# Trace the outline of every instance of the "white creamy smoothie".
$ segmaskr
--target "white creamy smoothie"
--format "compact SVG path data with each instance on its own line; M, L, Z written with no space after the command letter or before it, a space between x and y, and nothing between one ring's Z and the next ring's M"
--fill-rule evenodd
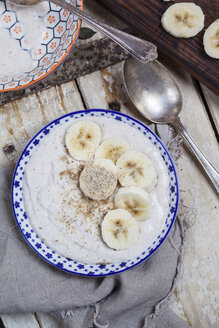
M138 222L140 231L136 244L125 250L115 250L108 247L102 239L100 228L101 222L108 211L114 209L113 198L117 190L107 199L103 201L96 201L86 198L80 190L78 180L85 163L81 161L74 160L67 151L65 144L65 133L74 122L66 122L54 127L48 135L41 140L39 145L33 153L25 168L23 187L23 196L25 209L31 225L40 238L53 250L59 254L74 260L86 263L115 263L137 257L153 242L164 227L169 205L169 181L167 169L159 152L151 142L137 129L110 118L94 117L86 119L95 122L100 126L102 133L102 141L111 137L123 138L129 145L131 149L141 151L151 159L158 174L158 181L156 187L150 194L152 202L152 208L150 218L145 221Z
M6 12L7 16L3 15L0 18L0 45L1 49L0 54L0 78L7 77L12 77L18 74L28 72L34 69L37 65L38 61L31 58L31 50L40 45L46 32L46 27L43 16L46 12L47 9L46 2L40 4L33 7L26 8L17 6L7 2L10 11ZM4 10L4 4L0 2L0 9ZM12 26L8 25L11 21ZM21 46L20 41L24 44ZM14 11L16 11L16 17L14 12Z

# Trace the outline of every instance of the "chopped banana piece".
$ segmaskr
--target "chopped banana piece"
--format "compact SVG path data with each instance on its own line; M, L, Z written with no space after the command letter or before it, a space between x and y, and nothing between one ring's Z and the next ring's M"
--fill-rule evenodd
M208 55L209 56L213 58L219 59L219 19L218 19L210 25L207 29L204 34L203 41L205 51Z
M204 26L204 15L201 8L193 3L187 3L189 2L183 3L177 3L172 5L166 10L161 19L162 26L167 32L176 37L181 38L189 38L194 36L202 30Z
M68 150L72 157L78 160L87 160L94 156L95 151L101 140L101 130L99 126L95 123L91 121L81 120L71 126L68 130L66 134L65 142Z
M101 144L97 149L95 155L95 157L100 158L104 158L109 159L114 162L115 165L118 159L122 154L128 150L129 150L129 146L126 141L120 138L110 138L105 140L101 143Z
M102 237L105 243L111 248L118 250L126 249L132 246L136 243L139 233L139 227L137 221L133 218L129 212L123 209L113 210L108 212L104 218L103 222L101 227Z
M95 159L94 161L90 161L84 168L80 175L79 182L81 191L83 192L85 196L91 199L96 200L103 200L109 197L114 191L117 185L116 168L112 161L105 159Z
M124 153L118 160L116 165L117 169L118 179L121 185L125 187L132 186L145 187L147 191L153 190L157 182L157 173L155 169L151 160L144 154L138 151L131 150Z
M133 187L123 188L119 189L119 190L115 196L114 201L115 207L117 208L121 208L126 210L138 221L142 221L148 219L150 215L151 205L151 201L150 196L144 189L137 187L131 186Z

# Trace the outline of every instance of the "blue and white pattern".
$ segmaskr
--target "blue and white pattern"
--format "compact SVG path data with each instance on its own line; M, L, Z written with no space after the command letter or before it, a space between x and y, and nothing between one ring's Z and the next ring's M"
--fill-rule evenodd
M138 121L124 114L112 111L97 109L81 111L68 114L52 122L42 129L29 143L24 150L19 160L14 173L12 188L12 201L15 218L23 236L27 242L35 251L40 256L49 263L66 272L88 276L101 276L119 273L135 266L145 260L155 252L161 245L167 236L175 220L178 204L179 192L176 171L170 155L158 137L147 127ZM121 122L121 126L125 124L140 131L159 151L168 170L169 180L169 211L165 222L165 226L162 231L146 250L134 259L121 262L117 264L111 264L101 265L80 263L68 258L61 256L48 247L37 235L32 228L24 207L22 187L25 168L32 154L39 146L42 139L46 137L55 126L71 121L74 123L77 119L97 117L103 117L117 120Z

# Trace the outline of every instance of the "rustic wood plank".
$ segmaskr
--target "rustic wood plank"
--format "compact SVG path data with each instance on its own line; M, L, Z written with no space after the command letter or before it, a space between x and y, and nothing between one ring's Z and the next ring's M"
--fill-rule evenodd
M123 67L123 63L119 63L112 66L78 78L78 85L87 108L100 108L113 110L122 112L127 114L131 112L135 118L145 120L149 126L154 126L154 125L142 117L139 113L135 108L130 99L127 95L126 91L124 87L122 73Z
M18 314L2 315L1 318L5 327L6 328L41 328L38 323L34 315L32 314L25 314L21 313L23 314Z
M23 99L14 101L10 103L0 107L0 165L5 166L12 164L15 164L28 141L45 125L56 118L69 112L84 109L82 101L76 85L74 81L72 81L61 85L63 86L52 87L47 90L40 92Z
M214 189L203 171L194 160L194 157L184 147L183 154L178 162L177 168L181 192L181 196L186 206L193 208L196 215L196 221L194 225L189 247L187 251L184 265L185 269L182 282L182 292L175 291L176 300L172 307L179 315L182 315L192 327L207 328L214 328L218 327L217 318L217 310L215 304L217 285L216 281L217 273L217 258L218 254L217 237L219 231L218 214L218 199ZM218 155L218 145L211 124L201 97L196 88L190 76L184 71L166 59L165 63L175 78L182 91L184 103L183 109L181 115L181 119L198 145L214 165L219 169ZM165 127L161 126L157 129L161 131Z
M193 235L191 241L185 260L185 272L183 277L182 286L183 290L181 294L175 289L175 294L176 298L173 307L177 314L183 318L194 327L205 328L216 327L215 318L216 314L215 303L215 285L217 256L216 253L217 248L216 244L218 229L217 212L218 202L217 197L208 180L202 171L195 162L194 159L188 151L184 148L183 153L178 162L177 169L179 177L181 196L186 206L191 206L197 212ZM128 99L123 84L121 70L122 72L122 63L116 65L103 70L79 78L78 83L87 108L99 107L100 108L111 108L112 104L117 109L136 117L145 123L146 122L135 110L133 106ZM183 94L184 102L183 112L181 116L187 127L200 147L214 164L217 165L215 155L218 151L216 140L207 114L201 98L198 93L191 77L180 68L176 68L174 64L165 60L166 63L179 84ZM171 134L171 130L165 126L156 126L160 135Z
M176 289L176 300L173 307L179 315L183 317L195 327L204 328L216 327L215 318L215 293L217 289L214 282L217 274L216 269L216 246L218 223L216 219L217 199L214 192L203 173L194 162L193 158L185 150L177 165L181 189L185 190L182 194L185 204L195 207L197 214L196 222L193 235L185 262L185 271L182 284L184 289L180 295ZM35 96L29 96L25 100L13 102L13 106L6 105L1 107L0 114L0 124L1 128L0 149L2 149L2 137L6 135L4 139L6 143L12 141L17 152L12 161L3 151L0 155L0 164L9 165L15 161L27 140L40 128L47 122L65 113L84 108L75 82L69 82L59 87L54 88L38 93L39 99ZM87 108L98 107L116 109L141 119L128 99L122 81L122 63L116 66L99 71L78 79L78 83ZM213 163L218 149L215 142L215 137L200 96L197 93L190 76L167 62L182 90L184 98L184 107L182 115L182 120L187 126L200 146ZM164 126L158 130L162 136Z
M40 328L60 328L60 321L57 320L53 315L45 313L37 313L36 316L38 321L40 325ZM22 328L24 327L19 327Z
M58 117L70 112L84 109L84 107L77 87L74 81L71 81L60 86L54 87L11 103L0 107L0 165L5 166L14 165L27 142L34 136L36 132L42 128L46 124ZM49 316L41 314L37 316L38 322L33 314L17 314L15 315L2 315L2 320L6 328L40 328L44 327L59 328L59 323L55 327L56 320ZM11 144L11 149L9 146L9 152L3 150Z
M201 87L203 91L204 96L212 117L216 128L218 133L219 133L219 96L218 96L210 90L203 85L201 85Z
M204 50L202 41L203 37L204 29L195 37L187 39L181 39L173 37L163 29L160 22L162 14L172 3L159 0L141 0L137 1L131 0L98 0L99 2L104 4L108 8L141 34L144 38L149 40L156 44L158 48L158 50L163 52L178 64L191 73L196 78L215 92L219 94L219 81L218 77L219 65L218 60L208 57ZM212 22L218 18L219 6L219 2L216 0L212 0L208 5L206 1L198 0L195 2L202 8L205 15L205 27L208 27ZM185 2L192 2L189 0L185 0ZM182 2L178 0L174 2Z

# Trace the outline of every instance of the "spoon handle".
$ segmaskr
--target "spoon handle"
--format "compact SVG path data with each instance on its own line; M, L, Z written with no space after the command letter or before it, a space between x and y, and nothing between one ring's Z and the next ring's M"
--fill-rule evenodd
M119 45L134 57L139 60L145 63L152 61L157 58L157 49L155 45L145 40L141 39L129 34L119 30L104 23L100 20L94 17L83 12L79 9L72 5L62 0L51 0L52 3L56 4L65 9L66 9L76 15L83 20L84 20L92 26L107 36Z
M204 155L197 146L193 140L187 132L185 128L179 119L172 123L172 124L175 129L182 135L184 139L190 147L191 149L194 153L199 162L202 166L216 189L217 193L219 193L219 173L210 163Z

